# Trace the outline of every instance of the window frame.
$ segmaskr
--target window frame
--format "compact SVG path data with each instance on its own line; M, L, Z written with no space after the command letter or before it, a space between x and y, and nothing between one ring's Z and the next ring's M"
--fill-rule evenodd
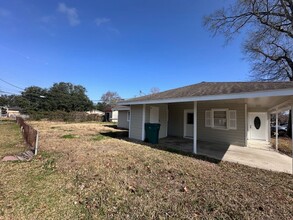
M228 130L229 128L229 123L228 125L229 117L229 109L227 108L214 108L212 109L211 110L211 127L217 129ZM226 126L215 126L215 114L213 113L217 112L218 111L226 112L226 119L225 117L226 122Z
M205 117L204 119L205 121L205 127L208 128L224 130L237 130L237 119L238 121L237 114L237 110L231 110L227 108L214 108L210 109L206 109L204 113ZM215 126L214 121L215 123L214 112L216 111L226 111L226 127L222 126ZM231 114L234 114L234 117L231 117ZM231 123L232 120L235 123Z

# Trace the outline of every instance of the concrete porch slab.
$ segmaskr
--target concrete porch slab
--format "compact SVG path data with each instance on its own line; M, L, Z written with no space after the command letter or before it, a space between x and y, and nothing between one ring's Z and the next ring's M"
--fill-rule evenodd
M198 141L198 154L210 157L215 159L232 162L238 163L249 166L258 168L280 172L291 173L292 175L292 158L286 155L280 153L276 151L269 146L268 142L261 141L257 141L249 142L247 147L243 147L234 145L230 145L221 143L215 143ZM164 145L166 147L186 152L192 152L193 140L189 139L177 138L169 137L160 140L160 145Z

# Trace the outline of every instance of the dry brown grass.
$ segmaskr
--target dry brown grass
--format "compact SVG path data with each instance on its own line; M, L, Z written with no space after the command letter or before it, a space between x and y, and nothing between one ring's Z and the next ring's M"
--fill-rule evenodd
M118 132L115 129L94 123L79 123L31 122L40 132L40 149L41 155L31 163L9 163L1 164L0 218L31 219L175 219L211 219L215 218L226 219L292 219L293 187L292 176L288 174L277 173L226 162L212 163L200 157L185 156L149 147L143 144L101 136L100 132ZM75 138L61 138L65 135L71 135Z
M278 150L283 153L291 157L292 157L292 140L290 138L286 137L279 137ZM271 139L272 147L275 148L275 144L276 144L275 138L273 138Z

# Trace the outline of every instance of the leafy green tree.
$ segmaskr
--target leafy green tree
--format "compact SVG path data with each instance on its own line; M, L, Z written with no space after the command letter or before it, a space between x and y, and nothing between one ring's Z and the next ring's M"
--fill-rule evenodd
M52 111L59 110L68 112L73 111L85 111L93 109L93 104L86 94L86 90L83 86L79 85L74 85L71 83L59 82L61 83L55 83L48 91L48 102L50 103L51 109Z

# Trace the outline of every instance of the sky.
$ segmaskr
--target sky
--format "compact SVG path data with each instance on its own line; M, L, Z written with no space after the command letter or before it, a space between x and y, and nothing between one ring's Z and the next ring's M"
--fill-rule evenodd
M0 78L22 89L33 85L48 88L54 83L63 81L84 86L87 90L87 95L93 100L99 100L102 94L108 91L115 91L123 98L131 98L139 95L140 91L146 95L154 86L162 91L205 81L249 81L249 64L244 58L241 47L241 35L226 45L223 36L215 36L203 26L203 16L208 15L216 10L229 5L232 0L93 0L89 1L75 0L60 1L48 0L0 0ZM15 93L18 89L0 80L0 90Z

